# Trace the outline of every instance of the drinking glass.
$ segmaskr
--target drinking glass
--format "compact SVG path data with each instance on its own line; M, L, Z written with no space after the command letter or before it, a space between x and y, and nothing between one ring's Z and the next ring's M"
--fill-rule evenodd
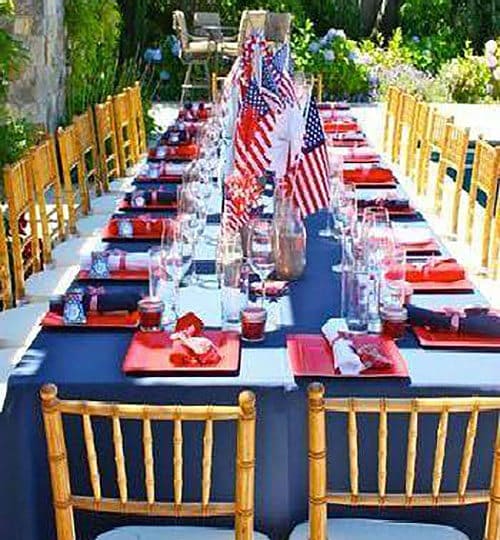
M369 288L370 290L369 273L365 270L353 268L343 273L342 294L342 318L344 318L349 332L358 334L367 332L368 328L369 306Z
M243 260L243 252L241 246L241 241L239 235L231 235L223 239L220 249L221 293L221 304L222 328L230 328L239 326L240 322L240 314L242 307L242 292L241 287L244 263Z
M266 294L266 280L273 271L275 267L275 263L273 249L273 224L271 220L259 218L254 220L250 224L249 238L248 245L248 255L249 263L254 272L259 276L262 286L261 306L264 306Z
M355 187L350 184L344 184L341 189L338 196L338 203L334 211L335 227L340 231L341 253L340 260L345 249L346 236L347 237L354 234L356 229L357 219L357 203ZM332 270L335 272L341 271L342 267L341 259L337 264L332 266Z
M155 246L150 248L149 253L149 280L150 296L162 300L164 304L164 311L162 317L162 323L166 326L173 324L177 320L178 306L179 276L180 276L181 261L179 253L176 246L172 246L170 249L160 246Z
M395 245L382 262L382 277L381 306L389 308L398 308L403 307L404 303L406 270L405 272L406 256L406 250L401 246Z
M369 207L364 210L362 228L362 236L367 263L371 268L380 269L383 260L394 250L395 244L394 236L387 209L378 207Z
M343 186L343 160L342 156L329 156L329 204L327 210L327 220L326 227L319 231L319 236L326 238L338 238L338 236L334 229L333 224L334 217L333 214L338 203L339 193Z

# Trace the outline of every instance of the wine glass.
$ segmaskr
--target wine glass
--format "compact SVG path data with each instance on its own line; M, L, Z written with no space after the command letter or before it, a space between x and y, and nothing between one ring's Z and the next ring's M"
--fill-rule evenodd
M331 267L334 272L338 272L342 270L342 258L344 255L346 244L346 240L348 236L352 236L356 233L357 215L357 203L355 187L351 184L343 184L338 196L338 203L335 208L334 216L336 228L340 231L341 253L340 261Z
M275 268L275 263L273 249L273 224L271 220L259 218L254 220L250 223L250 227L248 245L248 255L249 263L254 272L258 275L261 281L262 289L261 302L263 308L266 294L266 280Z
M333 214L338 203L339 193L343 186L343 160L342 156L330 156L329 161L329 205L327 209L327 220L326 227L319 231L319 236L326 238L338 238L333 226Z
M383 260L395 249L395 240L387 209L380 207L369 207L364 210L363 217L362 234L365 256L368 266L376 271L380 270Z

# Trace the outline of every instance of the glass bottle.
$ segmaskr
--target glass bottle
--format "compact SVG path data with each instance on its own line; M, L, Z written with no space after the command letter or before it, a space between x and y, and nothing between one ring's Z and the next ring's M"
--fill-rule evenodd
M277 277L286 280L294 280L298 279L303 275L306 264L306 252L307 236L306 229L299 210L293 203L290 197L281 200L280 211L275 215L274 240L274 255Z

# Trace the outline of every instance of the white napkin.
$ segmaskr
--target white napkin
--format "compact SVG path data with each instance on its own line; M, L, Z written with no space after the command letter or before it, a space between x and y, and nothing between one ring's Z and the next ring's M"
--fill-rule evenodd
M149 269L149 257L148 253L125 253L126 269L128 271L143 271ZM120 269L120 263L122 256L118 255L110 255L108 259L109 271L115 271ZM91 265L91 254L86 254L81 257L80 264L82 270L89 270Z
M344 321L337 319L329 319L323 326L321 330L324 336L327 340L332 348L333 355L335 360L335 365L343 375L356 376L360 374L365 368L359 357L351 346L351 342L347 339L339 336L339 330L343 329Z
M170 162L166 164L165 165L164 170L166 175L167 174L182 174L186 170L188 162L182 162L178 163L174 162Z

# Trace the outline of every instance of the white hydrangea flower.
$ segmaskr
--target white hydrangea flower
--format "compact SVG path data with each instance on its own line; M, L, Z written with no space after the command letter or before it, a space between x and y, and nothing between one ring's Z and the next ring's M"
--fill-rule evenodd
M497 65L497 60L495 55L489 54L486 57L486 62L489 68L492 69L496 67Z
M497 67L493 72L493 77L496 81L500 81L500 67Z
M488 41L487 41L485 45L485 50L488 55L494 55L495 51L496 53L497 46L496 41L492 39Z

